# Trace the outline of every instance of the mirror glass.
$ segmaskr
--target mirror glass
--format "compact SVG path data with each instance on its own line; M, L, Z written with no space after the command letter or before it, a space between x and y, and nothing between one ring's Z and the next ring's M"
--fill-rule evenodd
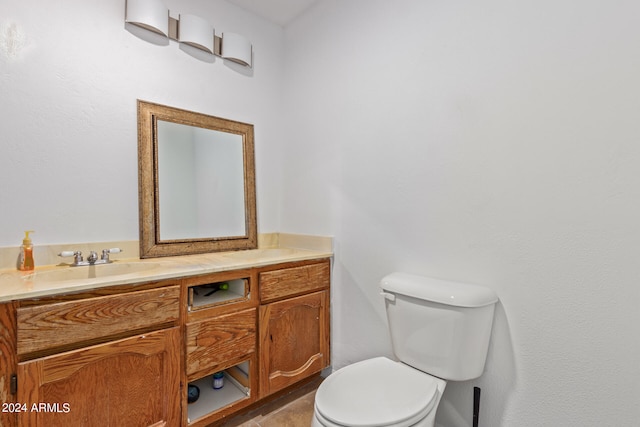
M255 191L253 153L253 126L229 120L142 101L138 101L140 221L140 258L241 249L250 249L257 247L255 209Z
M227 236L241 236L246 234L246 225L244 219L244 186L242 136L238 135L171 122L158 120L158 180L160 215L159 235L161 241L188 238L215 238Z

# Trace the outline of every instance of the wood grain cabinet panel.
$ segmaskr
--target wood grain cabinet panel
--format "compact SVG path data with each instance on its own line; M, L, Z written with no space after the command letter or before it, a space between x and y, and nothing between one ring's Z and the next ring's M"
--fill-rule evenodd
M261 396L265 396L295 383L320 371L329 364L329 328L328 291L322 291L260 306L260 338L261 348L260 359L261 373L260 381Z
M224 365L230 360L246 357L256 351L257 341L257 335L256 331L257 319L256 309L252 308L230 314L218 316L207 320L186 324L186 365L187 375L189 380L214 372L216 366Z
M16 397L14 392L12 392L12 378L15 373L15 367L17 363L15 332L16 323L15 308L14 302L0 304L0 404L11 404L16 403ZM16 412L8 411L0 411L0 426L5 427L14 427L16 424Z
M180 327L167 329L34 360L18 364L18 390L17 401L25 404L27 411L18 413L18 426L48 427L101 426L108 427L180 426Z
M179 317L180 286L171 286L134 292L40 305L21 307L17 309L17 352L23 361L30 355L47 350L77 348L84 344L100 342L100 338L114 337L120 335L131 335L142 330L165 325L177 324Z
M259 274L260 302L264 303L292 296L299 295L323 289L328 289L330 284L330 262L327 260L322 262L296 267L270 271L264 271Z

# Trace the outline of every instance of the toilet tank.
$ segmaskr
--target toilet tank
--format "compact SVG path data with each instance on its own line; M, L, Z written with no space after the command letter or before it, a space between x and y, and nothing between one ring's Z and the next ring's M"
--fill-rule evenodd
M393 273L384 277L381 281L394 353L399 360L419 370L446 380L461 381L479 377L484 369L493 320L495 303L499 300L494 291L486 287L437 279L404 273Z

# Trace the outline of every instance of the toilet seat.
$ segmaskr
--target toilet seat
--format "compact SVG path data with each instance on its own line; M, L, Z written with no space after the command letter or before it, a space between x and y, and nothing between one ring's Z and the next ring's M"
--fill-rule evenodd
M322 383L317 391L315 399L316 416L325 426L356 427L406 427L411 426L426 417L433 408L437 399L437 382L435 378L400 362L396 362L384 357L379 357L352 364L333 373Z

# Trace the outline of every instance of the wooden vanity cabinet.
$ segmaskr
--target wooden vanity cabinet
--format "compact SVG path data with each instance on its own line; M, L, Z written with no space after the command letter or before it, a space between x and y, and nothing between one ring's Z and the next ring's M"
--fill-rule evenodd
M0 303L0 400L5 410L0 413L0 427L31 426L64 426L199 427L224 424L224 420L260 400L319 372L329 365L329 305L330 259L319 259L284 263L146 283L114 286L76 293ZM187 404L188 384L199 385L201 392L198 402ZM212 375L224 371L225 378L223 390L213 390Z
M180 286L175 285L138 290L108 289L89 294L68 295L35 300L19 301L15 310L16 326L15 332L17 355L15 400L18 426L143 426L180 425L181 330L179 326Z
M183 280L188 302L184 337L185 359L185 383L199 386L200 396L196 402L187 405L187 390L182 394L186 409L183 414L183 424L192 427L205 426L224 418L255 402L258 397L258 353L257 336L258 318L257 314L258 300L255 290L256 274L254 270L249 269L211 274ZM213 375L218 372L224 372L224 386L218 390L213 389ZM218 289L223 284L229 288Z
M259 275L261 305L260 310L260 361L261 373L260 380L261 398L292 385L301 380L319 372L330 364L329 331L330 324L329 304L330 265L329 259L321 262L301 264L275 270L262 270Z
M208 400L217 393L211 391L211 374L231 368L240 362L246 362L246 384L247 395L226 406L213 402L209 403L210 411L204 415L196 405L202 406L201 400L189 406L187 426L204 426L215 422L218 426L222 419L255 402L319 372L329 365L329 305L330 261L326 260L302 261L240 271L215 274L205 277L187 280L187 288L204 284L240 280L246 277L249 295L245 298L232 297L221 304L203 308L202 301L188 313L185 336L187 382L201 385L201 392L206 391Z

